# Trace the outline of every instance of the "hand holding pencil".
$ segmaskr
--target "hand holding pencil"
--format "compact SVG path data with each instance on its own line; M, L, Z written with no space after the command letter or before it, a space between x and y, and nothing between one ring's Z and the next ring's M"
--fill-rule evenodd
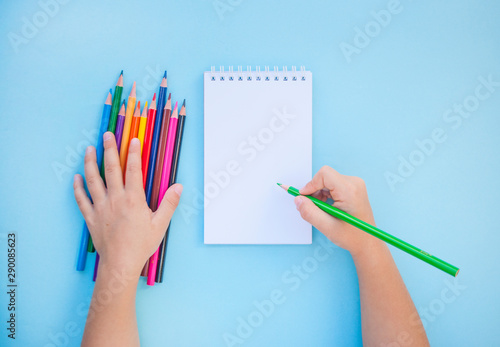
M277 183L282 188L295 197L295 203L303 219L311 223L322 232L333 242L350 252L354 260L368 254L377 253L386 253L383 241L455 277L458 275L459 269L452 265L388 233L376 227L363 180L357 177L345 176L340 174L328 166L324 166L305 187L300 190ZM334 201L333 206L325 202L330 198Z
M311 181L306 184L299 192L303 195L311 195L323 201L330 199L334 201L333 206L338 208L370 224L375 226L375 221L364 182L361 178L342 175L330 167L324 165L316 174ZM315 206L313 202L304 197L296 197L294 202L303 219L309 222L324 234L327 238L340 247L350 252L354 256L371 249L385 247L385 242L373 237L359 229L327 214Z

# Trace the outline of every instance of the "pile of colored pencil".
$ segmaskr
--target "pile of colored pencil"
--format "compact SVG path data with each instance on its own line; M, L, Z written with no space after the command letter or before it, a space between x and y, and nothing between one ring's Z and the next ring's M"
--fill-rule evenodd
M161 82L157 99L154 93L149 109L146 101L141 115L141 101L136 102L136 83L134 82L127 102L122 101L123 81L123 70L117 82L113 97L110 89L104 105L96 149L97 163L100 168L101 175L104 180L103 147L103 134L107 131L114 132L120 157L120 162L125 181L125 170L130 140L137 137L141 143L143 185L147 201L153 213L158 208L168 187L176 182L176 178L186 114L185 99L179 111L177 101L172 111L171 93L167 96L167 73L165 72ZM147 277L147 284L152 285L163 282L163 275L169 230L168 226L160 246L145 265L141 275ZM84 223L83 231L78 254L77 271L84 271L88 252L95 252L94 247L86 223ZM97 251L93 277L94 282L97 275L99 263L99 255Z

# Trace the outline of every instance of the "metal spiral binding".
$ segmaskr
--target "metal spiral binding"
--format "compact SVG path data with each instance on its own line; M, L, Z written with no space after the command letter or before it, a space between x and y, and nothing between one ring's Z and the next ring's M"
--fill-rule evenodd
M260 66L256 66L255 72L249 64L244 72L242 66L238 66L236 72L233 71L233 66L230 66L226 72L224 66L220 66L217 72L214 65L211 68L211 81L229 81L231 82L236 81L240 82L245 81L285 81L306 81L305 71L305 66L300 66L300 71L297 70L296 66L292 66L291 72L289 72L287 66L283 66L282 73L283 75L281 79L278 75L279 71L279 66L274 66L272 71L270 71L269 66L265 66L262 72Z

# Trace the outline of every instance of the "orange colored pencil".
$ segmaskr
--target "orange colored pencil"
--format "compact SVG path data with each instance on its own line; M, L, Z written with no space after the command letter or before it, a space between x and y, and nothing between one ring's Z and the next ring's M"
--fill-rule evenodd
M124 168L125 167L127 162L130 143L132 139L137 137L139 128L140 120L140 101L137 102L137 106L135 109L134 115L133 115L130 128L129 140L129 144L126 150L127 154ZM125 176L126 170L123 170L124 181L125 183Z
M136 99L136 82L134 82L132 88L131 92L128 99L125 120L123 129L122 140L121 145L119 150L120 156L120 161L122 172L125 172L125 168L126 160L128 153L129 138L132 120L133 115L134 115Z

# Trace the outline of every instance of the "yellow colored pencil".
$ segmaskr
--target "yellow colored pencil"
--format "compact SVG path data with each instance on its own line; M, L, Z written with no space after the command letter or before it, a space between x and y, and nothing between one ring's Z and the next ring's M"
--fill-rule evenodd
M142 156L142 152L145 134L146 127L147 123L148 103L146 100L145 104L141 117L139 126L138 137L139 141L140 139L141 149L141 154Z
M133 115L135 110L136 98L136 83L134 82L131 92L128 99L124 124L122 136L122 140L119 153L120 155L120 161L122 172L125 172L125 166L128 152L129 138L132 120Z

